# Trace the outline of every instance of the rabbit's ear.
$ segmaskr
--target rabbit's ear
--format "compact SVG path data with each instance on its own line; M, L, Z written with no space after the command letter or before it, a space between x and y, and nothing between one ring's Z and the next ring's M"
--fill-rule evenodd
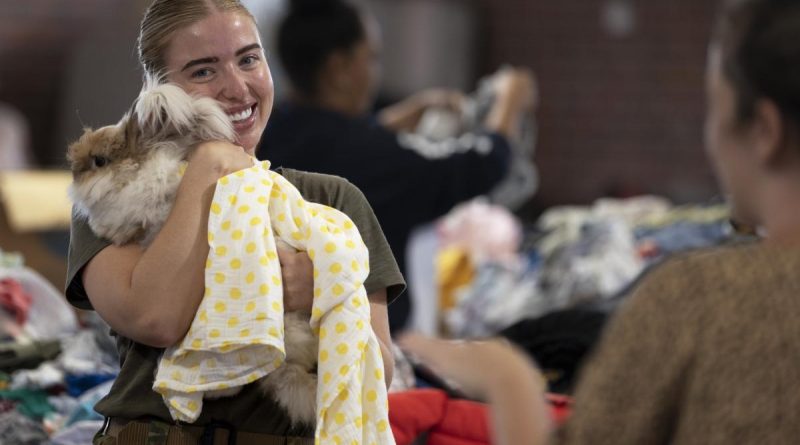
M167 83L158 85L146 84L136 102L134 113L138 116L137 120L143 132L149 135L189 134L195 125L194 118L195 111L192 97L176 85Z
M167 105L160 94L158 94L156 89L153 89L146 85L139 95L134 104L131 114L131 118L137 123L141 130L151 136L161 133L165 130L168 114L166 109Z
M141 131L139 126L138 119L135 110L126 115L123 119L127 119L125 126L125 143L129 150L130 151L137 147Z

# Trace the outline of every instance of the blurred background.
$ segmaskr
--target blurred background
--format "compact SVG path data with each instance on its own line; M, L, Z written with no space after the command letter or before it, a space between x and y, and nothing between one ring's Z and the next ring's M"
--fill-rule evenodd
M587 204L600 197L655 193L679 202L705 201L717 192L702 149L703 85L704 57L716 2L689 0L662 2L627 0L493 0L363 0L382 24L384 41L384 78L379 103L386 103L427 87L452 87L472 92L478 79L505 64L531 67L538 78L541 100L537 115L539 132L535 160L540 173L541 187L520 215L532 218L542 209L561 204ZM117 122L141 86L134 45L138 22L148 0L0 0L0 100L5 134L15 132L18 142L2 144L1 166L63 167L66 144L78 136L82 125L95 126ZM272 52L273 26L286 7L281 0L251 0L246 2L258 17L268 51ZM279 96L287 91L276 56L270 60Z

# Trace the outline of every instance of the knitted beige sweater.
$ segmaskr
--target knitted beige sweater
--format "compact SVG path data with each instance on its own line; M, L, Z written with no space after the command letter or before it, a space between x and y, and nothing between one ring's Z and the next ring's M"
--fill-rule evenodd
M646 276L609 325L579 384L574 415L563 432L562 443L595 445L654 444L800 444L800 251L752 244L695 253L668 262Z

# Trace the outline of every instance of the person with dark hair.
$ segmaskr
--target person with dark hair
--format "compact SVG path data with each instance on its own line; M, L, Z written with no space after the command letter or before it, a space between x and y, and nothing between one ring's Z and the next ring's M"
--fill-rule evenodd
M548 431L541 379L522 354L498 342L456 344L417 336L403 338L403 347L436 370L492 402L498 444L539 444L553 442L569 444L791 444L800 439L800 398L793 390L800 376L800 293L800 200L800 51L800 2L793 0L738 0L727 3L710 44L707 75L706 148L723 190L728 194L735 219L760 228L766 236L760 241L693 253L670 260L644 278L636 290L616 313L578 384L573 415L556 441Z
M425 110L431 107L458 108L463 98L460 93L447 90L425 90L381 111L376 117L368 114L378 83L380 40L377 24L371 16L343 0L295 0L290 3L290 11L281 24L278 33L278 53L291 83L291 93L288 101L276 107L258 150L259 157L287 167L336 175L346 178L363 191L374 210L401 269L405 270L405 248L412 229L445 214L456 204L487 192L506 176L511 158L510 140L516 139L524 112L533 105L533 83L531 74L525 70L509 69L500 76L495 100L485 123L485 132L456 148L447 156L431 159L414 146L400 141L397 132L413 130ZM410 309L410 299L405 293L390 306L390 324L394 332L404 328Z

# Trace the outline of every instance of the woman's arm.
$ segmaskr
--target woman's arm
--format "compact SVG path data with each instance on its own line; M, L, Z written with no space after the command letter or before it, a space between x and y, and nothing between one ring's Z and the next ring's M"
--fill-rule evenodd
M471 396L484 400L491 405L491 413L495 436L493 443L500 445L542 445L548 443L551 429L544 394L545 389L544 380L539 372L523 353L498 340L479 342L457 342L435 339L413 334L402 336L399 342L404 350L427 365L435 372L458 385L460 389Z
M536 84L532 72L526 69L515 69L509 68L500 72L496 81L496 94L485 123L486 129L499 134L508 139L514 140L519 137L518 131L523 112L535 106L537 93ZM385 127L395 132L404 131L409 131L413 132L425 110L431 107L439 107L460 110L464 101L464 95L457 91L442 89L428 89L415 94L397 103L385 108L378 113L378 121Z
M83 269L82 278L88 297L96 311L115 331L138 342L156 347L172 346L183 337L189 328L203 295L204 283L204 266L208 251L207 232L207 215L217 179L227 174L252 165L252 158L239 147L223 142L212 142L199 145L191 157L178 191L173 208L162 229L147 250L135 245L107 247L97 254Z
M497 81L495 99L484 124L488 130L498 133L510 140L515 140L519 139L520 120L523 116L523 112L535 107L537 99L536 84L532 72L525 69L506 69L500 73Z
M403 131L414 131L422 115L427 108L434 107L442 107L457 110L461 109L464 98L463 94L458 91L443 89L428 89L415 94L399 102L384 108L379 112L377 117L380 124L389 129L396 132Z
M389 388L393 379L393 375L395 364L394 355L391 346L391 337L388 318L387 292L385 288L369 294L371 322L371 326L376 335L380 346L384 369L384 378L386 383L386 387Z

